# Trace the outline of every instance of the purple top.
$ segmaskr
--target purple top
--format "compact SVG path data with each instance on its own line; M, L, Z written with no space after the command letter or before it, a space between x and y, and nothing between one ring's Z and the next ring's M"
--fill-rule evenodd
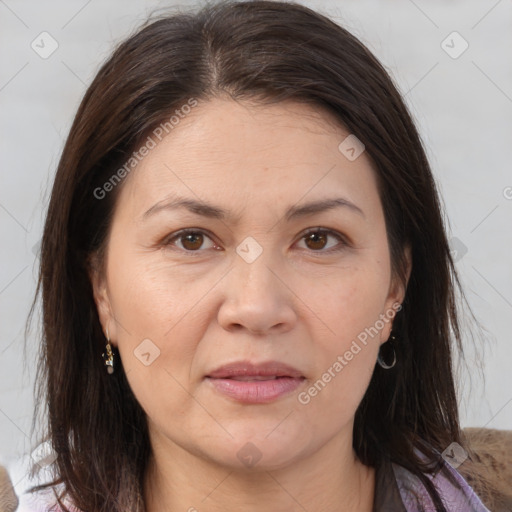
M443 467L437 474L433 475L427 474L428 478L435 486L441 497L446 508L450 512L490 512L483 504L473 490L460 474L448 463L441 459L443 463ZM404 506L403 510L409 512L437 512L433 502L425 487L417 477L401 466L392 463L393 470L402 501ZM454 484L447 476L451 475L455 482Z

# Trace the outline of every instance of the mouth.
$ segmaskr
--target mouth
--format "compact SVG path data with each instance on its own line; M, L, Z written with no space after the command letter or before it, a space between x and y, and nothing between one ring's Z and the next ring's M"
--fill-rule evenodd
M239 379L243 378L267 380L274 378L288 377L297 378L303 377L302 373L297 369L287 364L276 361L271 361L260 363L253 363L249 361L237 361L222 366L208 373L205 377L214 378L226 378Z
M255 364L245 361L225 365L209 373L205 378L219 394L239 402L256 404L268 403L289 394L298 388L305 379L299 370L288 365L275 361L259 364Z

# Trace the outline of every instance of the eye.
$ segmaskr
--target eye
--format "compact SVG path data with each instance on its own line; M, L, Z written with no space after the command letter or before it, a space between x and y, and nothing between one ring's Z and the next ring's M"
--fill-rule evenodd
M202 230L196 229L184 229L167 237L163 242L163 246L168 247L175 247L189 253L196 252L201 252L201 250L211 249L220 250L220 247L215 244L210 236ZM304 241L305 247L301 247L315 252L332 253L342 249L348 245L341 235L333 231L320 228L311 228L301 236L300 241Z
M334 252L342 249L347 245L342 236L333 231L320 228L312 228L302 235L301 242L303 239L307 249L309 249L315 252ZM338 241L339 248L336 243L329 242L329 239Z
M207 249L219 249L205 232L198 230L193 230L189 229L187 230L183 230L172 235L163 242L164 246L175 246L187 252L199 252L200 248ZM210 244L206 247L202 247L206 240L210 240ZM177 243L173 242L177 241Z

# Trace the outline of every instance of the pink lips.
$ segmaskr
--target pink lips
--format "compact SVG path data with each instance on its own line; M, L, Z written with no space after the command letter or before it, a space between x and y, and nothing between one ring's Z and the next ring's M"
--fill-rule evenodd
M293 391L305 380L300 371L290 366L274 361L261 364L254 364L247 361L242 361L223 366L209 373L206 378L219 392L241 402L252 403L267 403Z

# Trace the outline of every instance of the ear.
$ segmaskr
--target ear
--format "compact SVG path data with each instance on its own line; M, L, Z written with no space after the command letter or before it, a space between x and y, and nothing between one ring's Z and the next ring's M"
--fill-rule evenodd
M106 272L97 255L93 255L88 262L88 272L91 283L94 299L99 318L105 336L107 339L107 331L111 343L115 345L117 338L117 327L113 313L111 303L108 292L108 286Z
M390 336L394 317L401 308L400 307L404 300L412 268L412 253L410 245L407 245L404 249L404 255L406 263L405 282L397 276L392 276L387 298L386 299L384 311L382 312L389 321L385 322L384 328L381 330L380 337L381 344L382 343L386 342Z

